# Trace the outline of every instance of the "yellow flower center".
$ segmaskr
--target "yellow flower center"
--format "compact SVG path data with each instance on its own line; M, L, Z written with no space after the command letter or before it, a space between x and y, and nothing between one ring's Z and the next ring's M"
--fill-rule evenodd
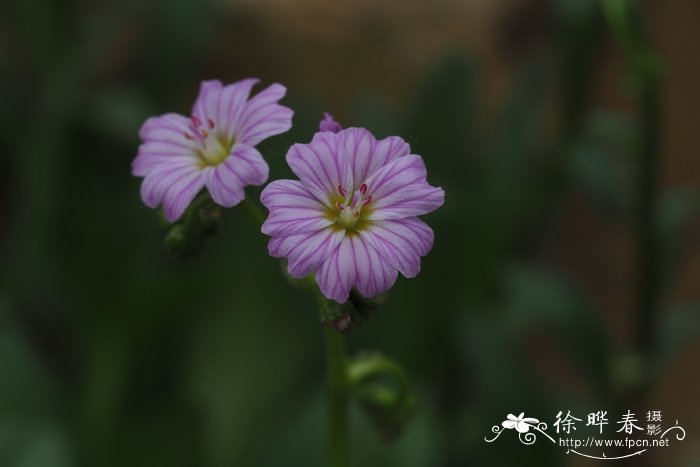
M235 139L222 134L216 129L216 123L211 119L207 119L206 129L202 121L196 116L192 116L189 128L192 132L184 132L185 138L196 142L199 147L197 154L201 160L200 163L200 168L211 166L216 166L223 162L229 155L235 143Z
M372 196L368 194L368 189L367 184L363 183L358 189L352 192L348 192L344 187L338 185L338 192L334 197L334 207L330 209L328 214L331 219L335 221L335 225L339 228L345 229L348 233L361 231L367 224L367 218L372 209L370 205L372 201Z

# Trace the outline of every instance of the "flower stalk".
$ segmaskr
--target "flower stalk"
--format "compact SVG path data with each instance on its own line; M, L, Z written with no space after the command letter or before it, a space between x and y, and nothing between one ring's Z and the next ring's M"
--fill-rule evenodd
M326 326L324 330L324 336L326 355L327 379L328 435L328 451L329 467L346 467L348 463L348 401L349 397L347 361L343 336L340 331ZM327 302L316 287L316 296L320 314L326 313Z

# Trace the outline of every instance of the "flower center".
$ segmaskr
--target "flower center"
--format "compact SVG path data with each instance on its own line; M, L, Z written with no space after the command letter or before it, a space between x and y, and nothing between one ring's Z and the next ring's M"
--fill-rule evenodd
M232 147L235 143L235 140L228 141L228 138L222 137L216 130L216 123L210 118L208 118L205 126L199 117L193 115L190 120L189 132L183 132L186 139L197 142L199 146L198 155L201 160L201 164L202 168L208 166L216 166L225 160L228 156Z
M331 215L335 217L336 225L347 230L360 230L366 220L367 215L371 210L370 204L372 201L372 196L368 194L368 187L366 183L362 183L356 191L350 193L342 186L338 185L338 194L340 195L334 205L335 209Z

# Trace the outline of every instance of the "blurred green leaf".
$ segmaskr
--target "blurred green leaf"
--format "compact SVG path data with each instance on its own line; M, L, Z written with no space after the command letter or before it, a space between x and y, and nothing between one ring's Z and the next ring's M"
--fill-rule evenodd
M4 294L0 296L0 375L4 375L0 379L0 465L23 467L68 467L73 465L73 448L70 444L68 428L59 417L63 406L67 401L59 387L50 375L30 344L19 321L16 313L5 300Z
M151 100L139 90L123 87L104 90L91 103L92 107L87 115L87 126L107 136L132 145L138 141L138 129L148 116L164 113L156 111L155 107Z
M602 111L591 114L586 121L581 135L571 144L568 171L573 182L577 184L589 195L592 200L606 212L618 214L627 212L631 209L634 198L634 186L635 166L632 153L638 141L638 137L633 121L626 115Z

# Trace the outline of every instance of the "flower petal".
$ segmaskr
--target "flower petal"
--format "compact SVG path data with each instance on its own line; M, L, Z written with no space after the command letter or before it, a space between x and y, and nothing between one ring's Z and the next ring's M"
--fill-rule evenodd
M147 206L154 208L162 201L167 219L172 222L178 219L202 186L201 174L195 166L182 166L178 167L168 167L153 171L146 175L141 186L141 198Z
M152 117L146 120L140 130L140 136L143 142L139 147L137 156L132 163L132 174L136 176L143 176L158 167L171 164L178 158L182 161L193 163L197 160L197 148L195 143L187 139L184 135L188 130L187 126L188 120L181 115L170 113L156 117Z
M169 222L173 222L180 218L185 210L203 186L203 179L200 171L193 171L187 176L175 183L166 191L163 200L163 205L165 216Z
M269 173L269 167L257 149L244 144L235 144L233 148L230 156L226 158L222 165L225 164L239 177L244 186L251 185L260 186L267 180Z
M241 118L246 106L252 88L259 80L251 78L224 86L219 80L203 81L200 87L200 92L191 111L193 115L199 117L202 122L208 124L209 118L215 125L214 130L227 141L232 141L236 134L236 130L239 126Z
M373 222L369 227L360 234L380 255L390 265L395 268L408 278L415 277L420 270L420 257L425 256L430 250L433 244L434 234L430 227L418 218L407 218L399 220L386 220Z
M291 208L271 212L261 228L262 233L272 236L277 235L283 235L285 236L316 231L331 226L334 222L320 215L318 211L300 208Z
M280 208L294 208L325 209L325 205L318 200L312 195L309 192L301 182L297 180L275 180L266 186L261 193L261 202L270 210L274 210Z
M369 131L363 128L350 128L340 132L339 135L343 149L352 169L354 182L359 184L385 165L399 157L410 154L410 147L404 140L398 137L390 137L377 141Z
M278 104L279 100L286 94L286 88L280 84L274 83L250 99L247 103L239 121L236 135L237 141L253 146L267 138L288 131L291 127L291 119L294 112L289 108Z
M356 288L364 297L373 297L391 288L397 277L397 271L382 260L377 252L358 235L346 236L340 244L322 264L316 275L316 279L323 295L340 303L347 301L351 289Z
M339 194L339 186L351 191L353 184L352 173L347 159L340 157L337 150L338 138L337 134L329 132L321 132L315 134L310 144L294 144L289 150L286 157L288 164L311 194L330 207L333 202L333 196Z
M266 181L269 173L269 167L260 154L255 148L242 144L235 144L230 155L219 165L205 168L205 184L215 202L223 207L231 207L239 203L245 196L244 187L250 185L260 185Z
M366 182L369 187L368 191L374 198L372 205L373 210L367 220L399 219L421 215L433 211L444 203L444 191L440 188L436 188L429 185L426 180L426 169L421 157L416 155L409 155L396 159L373 174Z
M511 429L515 427L516 425L516 421L511 420L507 420L502 422L502 426L507 429Z
M261 201L269 209L269 215L262 227L261 231L268 235L293 235L321 229L329 226L334 222L325 215L326 207L308 192L301 182L289 180L277 180L269 184L263 191L261 195Z
M236 205L245 198L244 184L240 177L230 168L228 164L222 163L218 165L206 167L203 172L205 185L213 199L216 203L224 207L231 207Z
M328 228L318 231L282 237L275 237L271 239L268 245L269 254L274 257L288 257L288 271L291 276L301 278L317 270L320 264L338 247L345 235L345 231Z

